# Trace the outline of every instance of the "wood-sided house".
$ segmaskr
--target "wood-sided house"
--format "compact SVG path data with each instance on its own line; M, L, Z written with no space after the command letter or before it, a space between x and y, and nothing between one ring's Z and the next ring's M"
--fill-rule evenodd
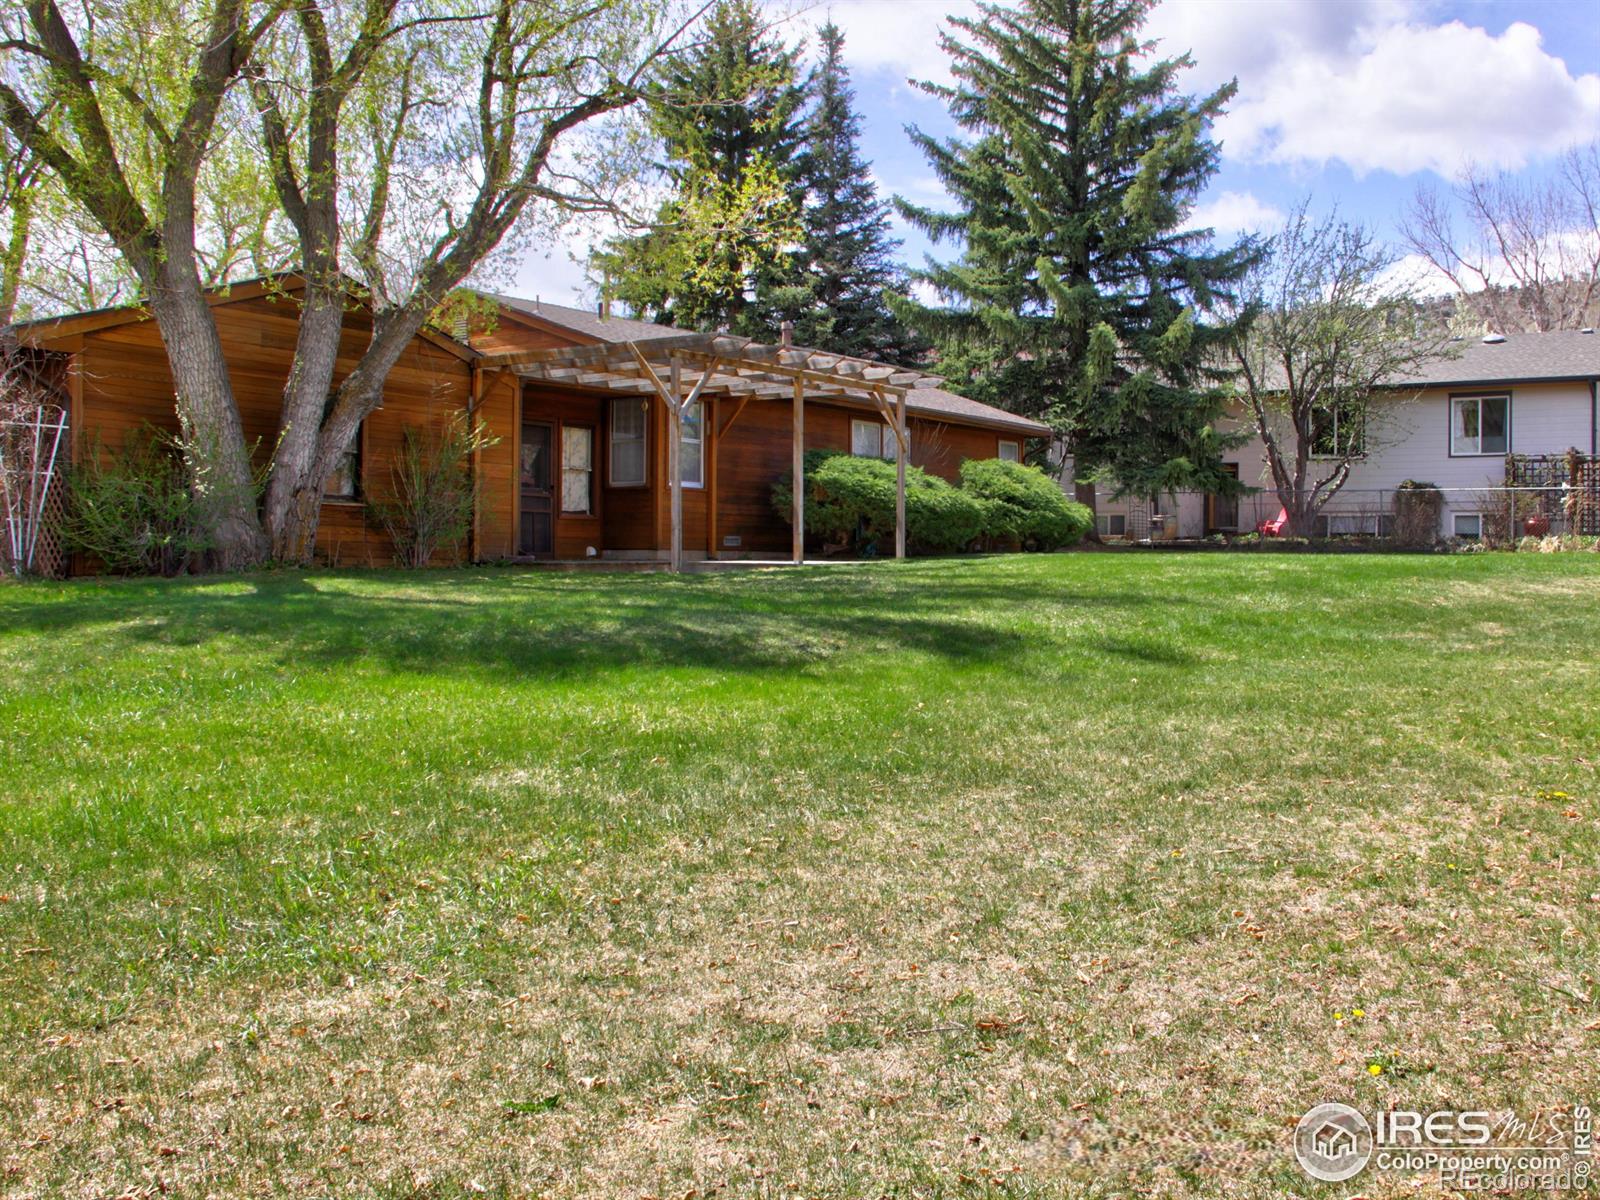
M472 560L672 559L676 530L681 559L799 556L791 525L771 504L772 485L793 466L800 451L823 448L894 459L903 433L911 464L954 481L965 458L1021 458L1029 438L1048 436L1048 427L950 393L920 372L788 346L763 346L723 335L703 335L539 301L493 295L487 328L460 340L432 331L419 334L389 378L382 406L365 421L343 464L328 480L317 557L334 565L385 565L393 549L365 514L365 496L385 489L406 428L437 425L463 409L500 440L472 464L482 488L467 555ZM174 429L173 387L158 329L146 309L130 305L18 325L21 343L59 365L73 459L115 445L144 424ZM219 288L211 298L247 440L265 457L277 434L281 398L296 343L299 279L288 276ZM370 314L354 303L346 318L336 380L353 368L370 335ZM675 440L681 488L673 489Z

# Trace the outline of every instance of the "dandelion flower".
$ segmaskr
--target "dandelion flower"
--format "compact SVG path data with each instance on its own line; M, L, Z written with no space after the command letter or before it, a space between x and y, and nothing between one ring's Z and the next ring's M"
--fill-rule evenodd
M1368 1066L1369 1075L1378 1076L1383 1073L1383 1068L1380 1064L1374 1063Z
M1363 1009L1359 1008L1352 1009L1352 1015L1357 1018L1362 1018L1366 1015Z
M1344 1015L1342 1011L1338 1010L1334 1010L1333 1016L1336 1021L1342 1020Z

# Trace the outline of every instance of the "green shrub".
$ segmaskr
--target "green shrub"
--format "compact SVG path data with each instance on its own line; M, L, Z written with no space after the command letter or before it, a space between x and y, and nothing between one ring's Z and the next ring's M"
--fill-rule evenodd
M122 450L111 453L98 445L67 475L66 506L59 528L67 549L97 558L111 573L177 575L197 567L212 547L203 501L191 488L181 442L171 434L149 426L129 433Z
M499 440L458 412L439 428L405 427L402 450L392 466L387 493L370 498L365 506L370 517L391 537L401 566L427 567L439 549L458 546L470 531L480 487L469 461L476 452L496 445Z
M1094 520L1090 509L1068 498L1059 486L1036 467L998 459L964 461L960 470L962 490L976 501L982 514L982 535L991 546L1018 545L1028 549L1051 550L1078 542L1090 529Z
M806 501L806 527L825 541L843 543L862 553L891 553L895 536L897 467L894 463L874 458L855 457L836 451L810 451L805 455ZM906 511L908 548L921 552L945 552L963 549L979 535L983 513L969 496L917 467L906 468ZM773 504L778 513L787 520L792 516L792 478L786 474L773 488Z

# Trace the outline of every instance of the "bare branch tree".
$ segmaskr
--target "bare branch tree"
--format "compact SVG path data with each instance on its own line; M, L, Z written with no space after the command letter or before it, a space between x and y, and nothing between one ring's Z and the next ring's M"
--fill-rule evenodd
M1534 182L1469 166L1447 196L1430 187L1419 188L1400 226L1408 246L1453 283L1462 305L1497 332L1548 331L1593 325L1600 305L1600 141L1567 153L1556 175Z
M1275 240L1269 257L1250 276L1244 293L1250 316L1245 332L1232 346L1242 393L1265 449L1272 483L1296 536L1311 536L1322 508L1345 484L1354 465L1394 434L1394 406L1408 394L1396 385L1448 351L1444 336L1420 333L1416 301L1406 285L1389 282L1396 259L1366 229L1331 218L1313 222L1302 203Z

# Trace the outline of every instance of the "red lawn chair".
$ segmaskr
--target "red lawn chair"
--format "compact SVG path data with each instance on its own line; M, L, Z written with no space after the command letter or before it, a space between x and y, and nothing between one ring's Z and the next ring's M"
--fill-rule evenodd
M1259 521L1256 527L1257 533L1267 537L1280 537L1287 523L1287 509L1281 508L1275 519Z

